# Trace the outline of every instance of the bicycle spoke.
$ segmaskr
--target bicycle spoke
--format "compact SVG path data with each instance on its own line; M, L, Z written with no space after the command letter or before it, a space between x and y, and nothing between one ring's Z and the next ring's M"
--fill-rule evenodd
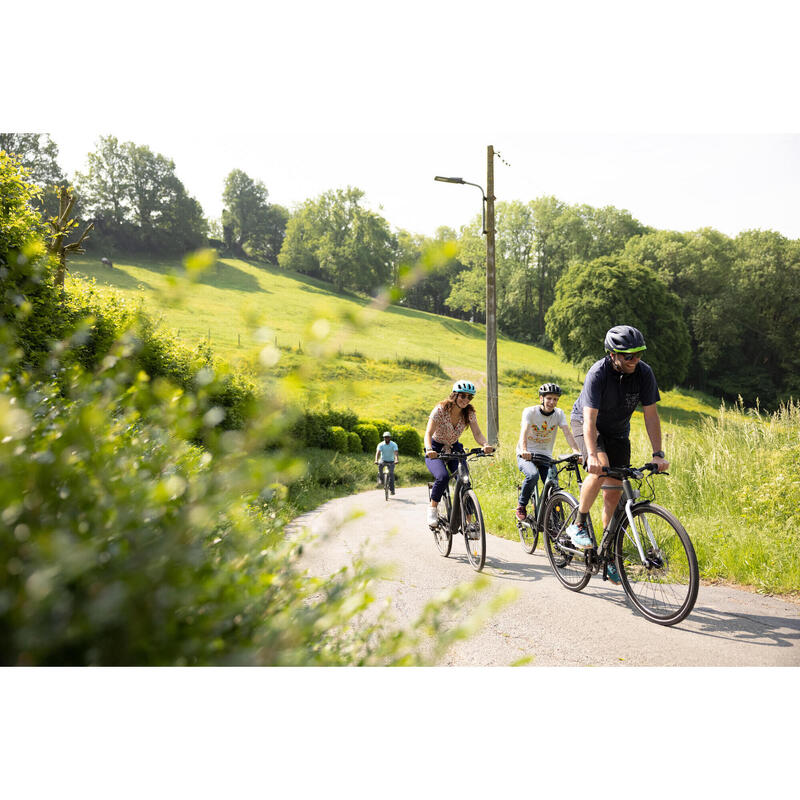
M635 508L633 514L645 560L643 564L629 521L625 521L617 540L617 558L623 587L639 610L650 620L662 624L676 624L692 610L697 595L699 580L696 557L688 536L682 526L670 513L658 506L647 505Z
M557 578L565 587L574 591L579 591L585 587L592 574L587 570L586 557L568 551L575 549L566 533L567 527L574 522L577 514L577 501L566 492L560 491L552 494L545 512L544 533L545 548L552 568Z

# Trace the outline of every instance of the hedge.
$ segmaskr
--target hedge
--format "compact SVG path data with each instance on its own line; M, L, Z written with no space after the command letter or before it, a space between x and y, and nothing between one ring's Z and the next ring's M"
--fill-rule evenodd
M361 449L365 452L374 453L381 438L378 430L373 424L365 423L360 423L354 427L355 433L360 437L361 445Z

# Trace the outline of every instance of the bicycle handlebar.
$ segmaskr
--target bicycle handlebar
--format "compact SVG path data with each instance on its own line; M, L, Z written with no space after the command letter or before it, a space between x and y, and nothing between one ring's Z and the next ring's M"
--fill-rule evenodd
M463 452L437 453L436 457L446 459L466 459L473 456L480 457L489 457L494 456L494 453L484 453L482 447L477 447ZM427 455L424 452L423 455Z
M541 463L546 466L557 465L563 463L567 463L578 464L582 456L576 454L572 454L556 459L540 454L531 454L531 461Z
M629 467L618 467L614 468L602 466L602 473L610 477L618 479L631 478L640 480L645 477L645 473L663 475L668 475L669 473L665 471L659 471L657 464L651 462L637 468Z

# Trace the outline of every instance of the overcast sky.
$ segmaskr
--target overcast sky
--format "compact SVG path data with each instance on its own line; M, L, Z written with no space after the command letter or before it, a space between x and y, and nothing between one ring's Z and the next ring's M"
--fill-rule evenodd
M210 217L219 217L225 176L236 167L268 186L271 201L290 207L329 189L353 185L365 190L367 205L382 212L392 227L431 235L440 224L457 228L481 211L477 188L434 183L435 174L460 176L486 186L486 146L492 144L504 159L495 161L496 199L527 201L548 193L568 202L625 208L644 224L683 231L710 225L731 236L747 228L770 228L800 239L800 124L795 82L797 74L796 21L783 3L742 4L705 2L569 4L497 2L407 2L400 6L364 2L265 4L256 12L241 2L177 4L144 2L109 21L107 3L76 2L81 11L55 33L36 28L49 53L70 41L63 67L31 55L31 42L19 37L10 45L28 53L28 72L7 86L0 130L50 132L59 147L61 165L71 174L83 167L100 134L147 145L175 161L177 174ZM21 30L35 22L40 11L4 11ZM42 86L41 102L31 97L29 76Z

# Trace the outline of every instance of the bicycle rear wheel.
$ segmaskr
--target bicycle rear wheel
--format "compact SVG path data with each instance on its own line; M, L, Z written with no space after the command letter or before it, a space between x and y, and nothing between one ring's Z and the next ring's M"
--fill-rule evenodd
M544 513L544 540L546 552L554 573L563 586L573 591L581 591L588 583L591 577L586 556L569 552L567 548L575 549L566 533L567 527L574 522L579 504L572 495L565 491L560 490L553 493L550 497Z
M462 497L462 519L461 526L465 541L468 559L472 567L477 571L481 571L485 563L486 549L486 542L485 527L481 508L476 495L473 490L467 490Z
M435 542L442 556L447 557L451 551L452 541L452 535L450 531L451 501L448 494L445 493L440 500L437 508L438 516L438 525L433 531Z
M539 533L535 521L528 517L524 523L516 519L520 539L522 546L526 553L532 554L535 550L538 542Z
M623 588L634 605L649 621L668 626L676 624L684 619L693 609L699 589L699 571L695 552L689 536L676 517L660 506L644 503L633 507L632 514L647 563L643 565L627 516L618 531L615 544L615 557Z

